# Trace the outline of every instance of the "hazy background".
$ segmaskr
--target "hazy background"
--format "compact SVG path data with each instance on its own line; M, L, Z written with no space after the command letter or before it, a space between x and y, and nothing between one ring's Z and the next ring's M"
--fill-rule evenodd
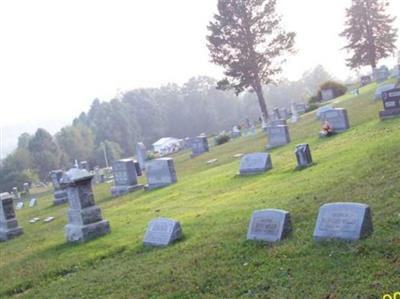
M15 147L17 136L26 131L32 133L39 127L44 127L52 134L68 123L82 111L87 111L94 98L109 100L120 91L141 87L156 87L172 82L181 84L193 76L206 75L219 78L222 71L210 63L206 46L207 25L216 9L217 0L160 0L132 1L115 0L111 1L93 0L78 1L36 0L0 1L0 35L2 42L0 49L0 100L3 156ZM290 58L284 67L285 71L282 76L296 81L303 72L320 64L334 76L343 80L353 74L345 67L346 52L341 50L345 41L337 35L343 30L345 10L352 0L278 0L278 7L287 29L297 32L296 46L298 54ZM400 10L400 1L391 0L391 15L397 15ZM392 66L394 60L381 61ZM400 28L399 18L395 25Z

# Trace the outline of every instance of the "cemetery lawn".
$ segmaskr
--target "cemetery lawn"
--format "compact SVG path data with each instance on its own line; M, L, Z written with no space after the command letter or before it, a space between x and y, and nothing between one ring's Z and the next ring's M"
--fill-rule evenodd
M267 142L261 131L254 137L243 137L221 146L211 148L210 152L191 160L189 151L174 155L179 183L166 188L150 192L139 191L119 198L110 198L110 184L95 185L95 196L105 219L110 221L112 233L82 245L66 244L64 234L67 205L52 207L52 191L38 195L38 206L16 211L19 222L24 229L23 235L11 241L0 244L0 297L33 298L244 298L382 298L383 294L400 291L400 118L382 122L377 115L383 104L372 100L376 85L372 84L361 89L360 96L347 95L335 100L333 106L348 108L351 130L327 139L317 138L320 126L312 112L303 116L298 124L290 126L292 142L288 145L271 151L273 169L267 173L250 177L237 177L239 159L231 157L236 154L262 150ZM351 201L369 204L373 212L374 234L367 239L353 243L315 243L311 239L319 207L326 202ZM289 238L274 246L270 246L246 241L247 226L253 210L277 207L289 211L292 217L293 231ZM180 220L185 238L167 248L145 248L142 243L147 224L152 219L159 216ZM295 172L294 146L299 143L310 143L315 166ZM54 222L29 224L29 218L55 216ZM210 166L205 162L215 158L219 160Z

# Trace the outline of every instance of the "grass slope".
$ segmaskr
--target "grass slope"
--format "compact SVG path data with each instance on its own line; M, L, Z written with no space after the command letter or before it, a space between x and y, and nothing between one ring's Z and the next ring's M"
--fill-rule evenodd
M219 147L213 147L209 153L190 160L188 151L175 156L179 183L166 188L150 192L140 191L115 199L109 197L110 185L104 184L95 187L96 200L102 209L104 217L110 221L112 234L78 246L65 243L63 227L66 223L66 206L53 207L51 192L40 196L38 207L16 211L18 218L25 231L23 236L0 245L0 297L43 298L232 298L240 297L281 298L381 298L383 294L400 290L400 187L399 183L400 146L400 118L382 122L377 117L382 104L372 101L375 84L361 88L361 96L347 95L335 101L334 105L348 109L352 129L326 140L317 138L319 124L312 113L304 116L299 123L290 127L292 144L271 151L274 170L252 177L236 177L240 160L232 158L234 154L263 150L267 138L260 132L256 137L240 138ZM373 210L374 234L368 239L353 243L316 243L311 240L319 205L336 201L355 201L369 204ZM291 212L294 231L288 239L273 247L246 241L247 226L252 210L266 208L281 208ZM145 248L141 243L148 222L159 215L180 220L185 236L184 240L162 249ZM303 142L310 144L316 166L300 171L295 171L294 145ZM43 217L53 215L57 219L49 224L28 224L31 217ZM216 164L206 165L206 161L215 158L219 159Z

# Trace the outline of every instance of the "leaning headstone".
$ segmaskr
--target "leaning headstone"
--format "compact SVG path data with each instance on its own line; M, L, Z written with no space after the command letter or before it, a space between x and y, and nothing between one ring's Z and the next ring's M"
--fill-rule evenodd
M379 112L380 118L383 119L387 119L400 116L400 88L396 88L389 91L383 92L382 97L383 102L384 110Z
M66 172L61 181L62 184L67 186L69 206L68 215L68 223L65 227L66 238L68 242L77 243L82 243L94 238L104 235L110 232L110 226L108 221L102 219L101 210L95 204L91 181L93 177L87 170L74 168Z
M325 111L321 113L320 118L322 122L327 121L328 121L331 126L334 130L336 132L341 132L346 130L350 127L348 117L347 110L342 108L333 108Z
M280 241L288 236L292 230L290 214L286 211L277 209L267 209L263 210L254 211L251 218L248 229L247 236L247 240L254 240L258 241L271 242L271 243Z
M143 185L138 184L137 179L137 175L135 165L133 159L123 159L119 160L113 161L112 166L114 178L115 185L111 188L111 192L112 196L118 196L123 195L136 190L143 188Z
M60 181L64 173L62 170L53 170L55 171L51 171L50 176L52 183L54 191L54 199L53 201L54 205L59 205L67 202L68 200L68 194L65 188L65 187L60 184Z
M172 158L161 158L148 161L146 165L146 172L147 180L148 184L145 186L146 190L151 190L159 188L164 187L177 182L176 171L175 172L174 162Z
M174 241L178 240L182 238L182 231L181 226L179 222L171 219L163 218L159 218L151 221L148 225L148 227L144 237L144 242L143 240L144 245L153 246L167 246L174 242Z
M285 145L289 143L290 143L290 139L288 127L287 125L279 125L275 126L267 126L265 129L266 134L268 139L268 143L266 147L268 149Z
M13 197L8 193L1 193L0 196L0 241L7 241L17 236L22 234L23 232L22 228L18 226L18 224L13 204Z
M259 152L261 153L252 153L244 155L241 159L240 166L239 174L242 175L249 175L261 173L266 171L270 169L272 169L272 164L270 155L267 153L263 153Z
M353 241L365 238L372 234L373 230L372 220L370 207L368 205L359 203L340 202L338 203L328 203L320 207L318 216L313 236L314 240L318 241L323 240L340 240Z
M209 151L208 141L206 136L197 136L199 137L192 138L191 142L192 154L191 156L192 158L202 154Z
M310 166L313 163L311 153L310 148L308 144L300 144L296 146L296 148L295 153L297 161L297 166L298 168L302 168Z
M36 198L32 198L29 203L29 207L31 208L37 205L37 199Z
M145 163L147 159L146 159L147 157L146 152L146 148L144 144L140 142L136 144L136 151L137 159L140 165L141 170L145 170Z

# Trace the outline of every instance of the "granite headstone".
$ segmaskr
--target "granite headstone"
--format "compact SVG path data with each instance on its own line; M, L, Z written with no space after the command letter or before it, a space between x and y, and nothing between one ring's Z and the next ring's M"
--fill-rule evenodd
M151 221L148 225L148 227L144 237L144 245L153 246L167 246L174 242L174 241L178 240L182 238L182 231L181 226L179 222L171 219L163 218L158 218Z
M209 151L208 141L206 136L198 136L191 139L191 143L192 152L191 156L192 158L202 154Z
M286 125L279 125L275 126L267 126L265 129L266 134L268 139L268 143L266 148L268 149L285 145L289 143L290 143L290 139L288 126Z
M340 108L334 108L326 110L320 114L320 118L322 122L328 121L331 126L335 132L341 132L346 130L350 127L349 122L347 111L346 109Z
M307 144L300 144L296 146L296 148L295 153L297 161L297 166L298 168L302 168L310 166L313 162L309 145Z
M384 110L379 113L381 119L387 119L400 116L400 88L396 88L388 91L383 92L382 97L383 102Z
M22 234L23 232L22 228L18 226L18 224L13 204L13 197L8 193L1 193L0 196L0 241L7 241L17 236Z
M62 170L55 170L50 172L50 176L52 183L54 191L54 199L53 201L54 205L59 205L67 202L68 200L68 194L65 188L65 187L60 184L60 181L64 173Z
M174 162L172 158L161 158L157 159L151 160L146 163L146 172L147 180L148 184L145 186L146 190L152 190L158 188L164 187L177 182L176 171L175 172Z
M241 158L239 175L249 175L261 173L267 171L267 170L272 169L272 165L271 158L269 154L270 153L263 153L259 152L261 153L250 153L245 155Z
M137 172L134 161L131 159L123 159L117 160L112 162L112 167L114 179L114 185L111 189L112 196L120 196L139 189L143 189L143 185L138 184L137 179Z

